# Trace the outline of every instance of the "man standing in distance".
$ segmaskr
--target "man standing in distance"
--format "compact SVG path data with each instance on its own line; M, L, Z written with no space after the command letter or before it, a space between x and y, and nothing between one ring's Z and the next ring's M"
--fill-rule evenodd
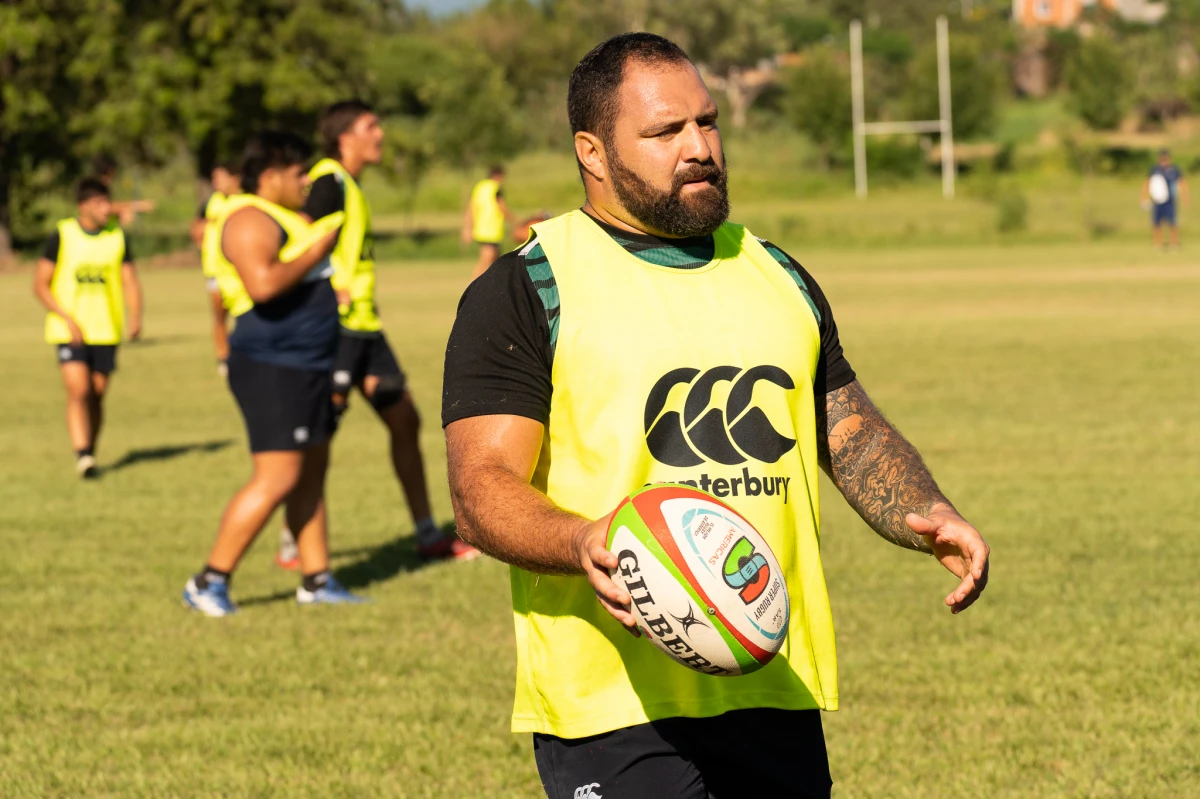
M265 131L250 138L242 160L242 194L231 198L215 223L222 261L217 271L219 285L238 324L230 337L229 384L246 423L253 465L253 475L226 506L215 543L202 570L188 580L182 596L186 605L209 616L227 616L237 609L229 598L228 583L237 563L276 509L286 501L287 526L295 533L304 578L296 593L299 604L359 602L329 572L324 486L330 438L335 427L330 372L338 338L337 302L330 280L329 253L336 241L341 215L311 225L297 212L304 204L310 146L292 133Z
M312 185L304 211L313 220L343 211L346 217L331 258L334 269L333 284L339 296L340 336L333 368L333 400L339 415L345 411L351 390L357 387L389 430L392 465L406 498L415 523L418 553L429 559L468 559L478 556L478 551L454 536L443 535L432 518L419 439L419 418L404 374L382 330L375 299L376 277L369 207L358 180L366 166L381 162L384 133L378 117L368 105L355 99L334 104L325 110L319 123L319 134L325 155L311 170Z
M1153 242L1156 247L1165 248L1162 233L1163 226L1170 227L1170 243L1178 248L1180 244L1180 235L1177 216L1180 205L1186 205L1189 199L1188 186L1179 167L1172 162L1169 150L1164 148L1159 151L1157 163L1151 168L1143 187L1143 202L1151 204Z
M489 170L487 178L480 181L473 187L464 221L462 236L464 243L474 242L480 246L479 256L472 274L472 281L482 274L500 256L500 247L504 238L504 225L506 220L512 223L513 217L502 194L502 186L505 175L503 167L496 165Z
M202 273L206 281L211 313L213 341L218 365L218 373L223 377L227 376L228 342L228 322L229 314L217 280L217 270L221 261L218 228L215 223L229 198L240 193L240 178L228 163L218 163L211 169L210 178L213 191L201 206L191 229L192 240L201 251Z
M568 110L586 196L584 208L538 225L526 247L501 259L465 292L447 350L444 403L451 492L463 538L511 565L519 674L512 729L534 733L535 756L546 792L555 798L619 789L622 797L784 796L829 797L831 781L818 709L836 710L838 695L832 621L818 547L817 470L821 466L871 529L897 546L932 554L960 580L945 602L956 613L973 604L987 582L988 545L943 496L917 452L873 405L843 355L829 305L812 277L784 252L727 221L726 171L715 105L694 65L677 46L659 36L637 32L609 39L583 58L569 81ZM607 576L619 559L605 548L608 516L626 494L648 483L686 480L709 486L755 525L777 555L793 602L788 637L771 664L749 675L723 680L681 668L637 636L628 595ZM785 496L762 487L788 484Z
M96 179L85 179L76 187L77 217L61 220L46 243L35 269L34 292L46 310L45 341L55 346L67 398L67 428L76 456L77 474L88 479L97 475L95 449L103 421L103 403L111 373L115 370L117 349L125 327L131 340L136 340L141 333L142 293L126 236L120 227L110 222L113 212L108 186Z

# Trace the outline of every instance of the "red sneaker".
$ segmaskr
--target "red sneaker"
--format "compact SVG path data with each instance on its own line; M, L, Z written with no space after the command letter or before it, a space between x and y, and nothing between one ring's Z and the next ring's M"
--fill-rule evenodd
M301 567L298 555L298 551L295 537L285 523L280 530L280 543L275 558L275 563L279 568L290 571L299 571Z
M466 561L474 559L482 554L479 550L455 536L446 536L435 543L427 546L417 546L417 554L427 560L443 560Z

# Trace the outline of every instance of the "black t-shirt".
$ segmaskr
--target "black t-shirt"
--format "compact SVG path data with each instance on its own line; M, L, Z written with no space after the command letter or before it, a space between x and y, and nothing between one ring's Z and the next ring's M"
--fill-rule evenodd
M57 263L61 241L59 232L56 228L48 238L45 243L40 256L52 262ZM134 259L128 235L125 236L125 247L123 263L133 263ZM84 228L84 232L90 235L95 235L95 233L90 233Z
M502 256L468 288L461 298L446 353L442 415L443 426L464 418L498 414L523 416L546 424L549 420L555 339L552 330L559 311L553 277L537 242L532 242L521 249ZM824 407L826 393L840 389L854 380L856 374L845 357L829 302L812 276L784 252L764 240L762 244L794 279L802 280L819 319L821 350L813 385L819 409ZM622 231L597 221L598 225L633 254L652 263L686 269L704 265L711 260L714 245L711 237L669 240Z
M345 210L345 189L334 173L319 176L311 185L310 190L303 211L307 215L314 220L320 219L333 213Z

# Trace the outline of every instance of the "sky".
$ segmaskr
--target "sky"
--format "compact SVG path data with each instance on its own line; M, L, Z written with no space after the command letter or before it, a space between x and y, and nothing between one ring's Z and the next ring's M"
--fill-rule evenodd
M406 5L411 8L428 10L435 14L450 13L482 4L483 0L406 0Z

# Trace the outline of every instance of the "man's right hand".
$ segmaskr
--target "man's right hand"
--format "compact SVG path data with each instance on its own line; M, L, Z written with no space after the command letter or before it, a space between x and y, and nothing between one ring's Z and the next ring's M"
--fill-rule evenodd
M69 316L62 316L68 328L69 333L71 337L71 345L76 347L84 345L84 336L80 327L76 321Z
M575 539L579 562L602 607L633 635L639 638L641 634L635 618L630 610L631 600L630 595L610 578L609 571L618 567L618 557L606 548L611 515L580 528Z
M339 226L324 236L316 240L305 252L305 256L311 256L313 264L316 263L326 256L330 254L336 245L342 228Z

